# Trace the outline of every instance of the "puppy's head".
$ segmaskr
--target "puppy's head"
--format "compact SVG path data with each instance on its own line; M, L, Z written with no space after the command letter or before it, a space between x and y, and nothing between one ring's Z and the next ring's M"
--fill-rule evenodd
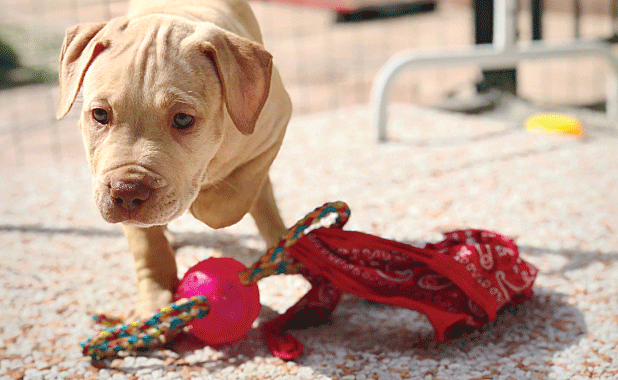
M201 186L210 182L209 169L228 134L247 135L253 133L257 119L268 95L273 59L260 45L221 29L210 23L192 23L174 16L152 15L132 20L121 18L105 23L80 24L67 31L61 56L59 119L69 111L81 90L83 94L83 105L79 122L86 148L89 165L94 177L95 200L102 215L108 222L124 222L144 226L164 224L181 215L197 196Z

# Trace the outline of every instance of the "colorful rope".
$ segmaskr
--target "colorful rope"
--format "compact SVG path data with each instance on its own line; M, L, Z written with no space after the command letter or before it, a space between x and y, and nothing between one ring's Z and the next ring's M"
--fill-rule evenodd
M310 231L310 227L320 224L324 225L328 215L335 214L337 218L329 227L342 228L348 220L350 215L350 210L348 206L345 202L335 202L327 203L308 214L288 230L287 234L282 237L277 245L271 248L255 263L244 271L239 274L242 284L246 286L250 285L268 276L278 274L292 274L299 273L303 268L302 264L295 260L287 254L286 249L292 245L300 238Z
M140 349L153 348L162 344L175 333L179 331L191 321L205 317L208 313L210 306L205 296L197 296L186 299L182 299L168 307L162 309L151 318L133 322L127 325L123 324L103 330L86 341L82 342L83 353L97 360L107 357L115 356L122 351L131 351ZM108 325L108 318L104 316L95 316L95 322Z
M182 299L168 307L162 309L151 318L141 320L127 324L117 324L119 320L109 318L103 315L95 316L95 322L110 326L82 343L83 353L95 359L116 356L119 352L153 348L162 344L177 332L186 326L188 322L205 317L208 313L210 306L205 296L197 296L186 299ZM303 266L284 251L309 231L311 227L326 226L328 215L335 215L335 220L329 227L342 228L349 218L350 208L343 202L331 202L317 208L291 227L278 244L270 249L253 265L239 274L242 284L246 286L250 285L265 277L276 274L291 274L298 273L302 270Z

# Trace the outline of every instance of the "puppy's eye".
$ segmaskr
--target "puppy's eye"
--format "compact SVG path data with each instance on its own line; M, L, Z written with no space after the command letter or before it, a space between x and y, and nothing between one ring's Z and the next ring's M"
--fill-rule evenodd
M92 110L92 116L98 123L103 124L108 124L109 122L109 116L107 111L101 108L96 108Z
M178 113L174 116L173 121L173 127L177 129L186 129L192 126L194 122L194 117L188 114L184 113Z

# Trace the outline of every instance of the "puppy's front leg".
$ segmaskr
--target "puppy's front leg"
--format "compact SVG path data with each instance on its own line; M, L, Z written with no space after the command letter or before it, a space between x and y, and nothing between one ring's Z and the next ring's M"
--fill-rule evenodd
M275 200L271 183L268 177L265 182L256 201L250 210L250 214L254 219L260 233L266 242L269 248L275 245L286 231L287 230L281 217Z
M124 230L130 250L133 255L138 284L138 301L136 307L136 312L139 317L146 317L172 301L174 291L178 283L176 262L173 251L165 235L165 226L158 226L143 228L125 225Z

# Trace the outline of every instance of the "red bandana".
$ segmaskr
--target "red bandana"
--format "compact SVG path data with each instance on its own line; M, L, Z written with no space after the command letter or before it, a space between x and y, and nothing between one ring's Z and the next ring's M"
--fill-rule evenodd
M517 247L512 240L491 232L479 230L466 230L447 233L444 241L421 248L380 238L372 235L335 228L321 228L308 233L285 250L305 267L305 274L313 287L299 302L278 318L264 324L263 330L266 343L274 355L287 360L294 359L302 353L304 346L284 330L320 324L328 319L339 301L342 291L376 302L400 306L426 314L434 328L436 341L443 341L457 327L477 327L495 319L498 312L509 305L521 302L533 296L532 286L537 274L537 268L520 258Z

